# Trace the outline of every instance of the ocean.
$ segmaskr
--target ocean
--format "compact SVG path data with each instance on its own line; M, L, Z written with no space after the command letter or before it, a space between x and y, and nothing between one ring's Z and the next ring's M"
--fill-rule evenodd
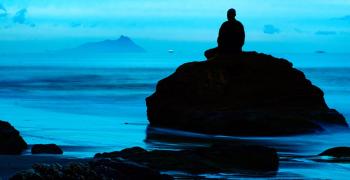
M177 67L186 62L205 59L200 55L179 55L175 52L160 54L131 54L88 56L37 54L28 54L0 56L0 119L7 121L17 128L28 144L49 143L55 143L62 147L65 152L65 156L78 157L90 157L99 152L115 151L134 146L139 146L149 149L178 149L201 145L204 141L196 142L165 142L146 139L147 122L145 98L153 93L157 82L174 72ZM196 134L188 134L204 139L212 139L239 140L261 144L277 148L281 157L280 170L274 179L294 179L298 178L307 179L325 179L344 178L350 176L350 164L324 163L313 161L313 156L320 153L328 148L339 146L350 146L350 132L342 130L333 130L318 134L283 137L248 137L203 136ZM327 104L341 113L349 120L350 116L350 54L312 53L308 54L276 53L276 57L283 57L291 61L295 67L303 71L310 80L324 91ZM250 178L250 175L234 174L213 174L205 176L215 178ZM170 132L169 133L181 134L181 132Z

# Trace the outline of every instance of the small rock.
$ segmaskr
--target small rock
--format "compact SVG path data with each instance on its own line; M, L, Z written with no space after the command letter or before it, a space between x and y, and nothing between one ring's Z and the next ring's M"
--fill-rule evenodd
M336 148L331 148L319 154L319 156L329 156L338 158L345 157L350 158L350 147L334 147Z
M32 154L63 154L63 153L62 149L55 144L36 144L38 145L33 145L32 149L31 150Z

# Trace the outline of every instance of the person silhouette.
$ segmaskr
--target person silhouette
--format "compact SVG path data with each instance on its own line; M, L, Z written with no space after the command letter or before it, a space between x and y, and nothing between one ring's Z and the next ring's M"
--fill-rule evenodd
M218 39L217 38L218 47L205 51L205 56L208 60L209 59L213 57L219 53L226 54L236 54L242 52L242 48L244 44L245 40L245 34L244 27L241 22L235 19L236 15L236 10L232 8L227 11L227 18L228 20L221 25L219 32Z

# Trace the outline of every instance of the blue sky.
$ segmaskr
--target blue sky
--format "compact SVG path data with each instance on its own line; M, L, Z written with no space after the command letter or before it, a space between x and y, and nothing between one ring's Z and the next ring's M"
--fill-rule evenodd
M0 0L0 52L21 51L36 51L49 50L75 46L86 41L109 39L114 39L123 34L131 37L138 42L147 46L153 43L153 48L164 43L206 44L204 46L214 46L218 29L225 19L227 9L233 7L237 10L238 14L237 18L245 25L247 35L246 50L253 50L273 52L312 52L316 50L323 50L331 52L350 52L350 0L295 0L291 1L271 0L175 0L171 1L165 0L58 0ZM19 50L19 45L25 50Z

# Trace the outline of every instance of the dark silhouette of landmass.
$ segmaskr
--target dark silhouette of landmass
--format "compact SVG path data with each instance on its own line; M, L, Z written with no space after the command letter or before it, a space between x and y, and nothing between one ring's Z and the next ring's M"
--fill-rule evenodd
M213 57L219 53L224 54L236 54L242 52L242 48L244 44L245 40L245 34L244 27L240 21L236 20L236 11L233 9L229 9L227 13L227 18L228 20L221 25L219 32L218 39L217 38L218 47L211 49L207 50L205 53L206 58L209 59Z
M64 52L75 53L141 53L146 52L146 50L132 41L129 37L121 35L119 39L115 40L106 40L98 42L91 42L83 44L76 48L71 49L63 50Z

